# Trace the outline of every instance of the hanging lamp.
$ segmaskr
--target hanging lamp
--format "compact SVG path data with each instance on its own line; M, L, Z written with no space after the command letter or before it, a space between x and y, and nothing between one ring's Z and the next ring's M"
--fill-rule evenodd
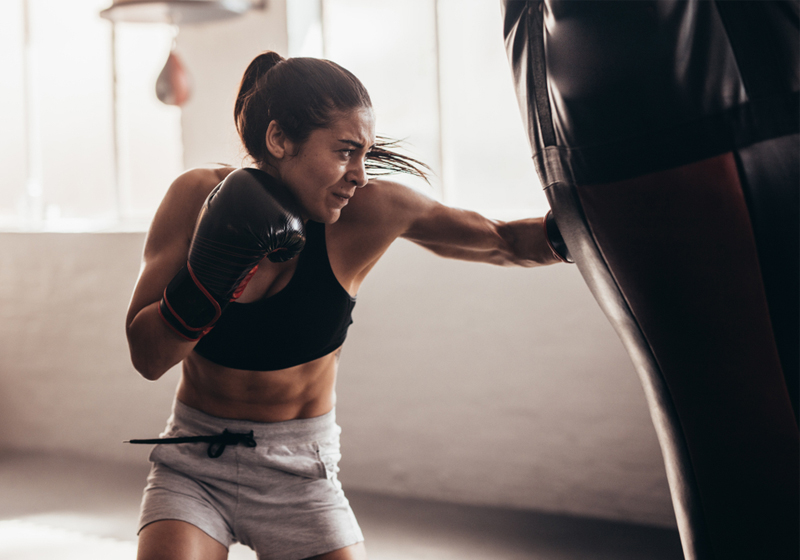
M254 2L250 0L113 0L112 6L101 11L100 16L115 22L156 23L167 23L177 25L206 22L235 17L243 14L253 7L263 7L264 2Z
M216 21L240 16L252 8L265 9L266 0L113 0L112 5L100 12L100 16L114 23L164 23L172 25L176 31L180 25ZM191 76L176 51L176 42L174 38L166 63L158 77L155 88L157 98L163 103L169 105L182 106L191 96Z

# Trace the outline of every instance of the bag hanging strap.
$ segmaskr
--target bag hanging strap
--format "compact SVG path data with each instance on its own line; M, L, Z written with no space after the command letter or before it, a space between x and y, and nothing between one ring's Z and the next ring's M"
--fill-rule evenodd
M533 80L533 87L536 113L544 148L556 145L556 140L550 103L547 82L544 37L544 19L543 15L544 5L544 0L538 0L529 4L527 9L529 46L529 56L531 72L528 77Z

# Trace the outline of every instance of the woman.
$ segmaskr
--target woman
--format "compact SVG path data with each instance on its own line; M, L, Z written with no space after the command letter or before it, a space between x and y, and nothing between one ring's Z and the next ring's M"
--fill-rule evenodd
M561 261L548 240L544 217L507 223L491 221L475 213L449 208L395 182L367 179L367 168L423 174L413 161L376 145L373 114L367 90L351 73L329 61L301 58L285 60L271 51L258 56L245 71L235 109L237 129L255 167L251 169L194 169L174 181L156 214L145 244L142 268L127 315L127 333L133 364L146 379L155 380L181 361L182 374L165 436L196 439L163 439L150 456L153 464L141 510L139 559L226 558L229 544L239 541L253 548L264 559L365 559L362 535L338 481L339 430L334 417L336 368L357 292L368 272L395 239L402 236L446 257L506 265L537 266Z

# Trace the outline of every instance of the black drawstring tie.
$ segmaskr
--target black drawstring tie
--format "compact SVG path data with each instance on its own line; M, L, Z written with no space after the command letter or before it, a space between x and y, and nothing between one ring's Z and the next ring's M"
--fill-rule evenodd
M171 437L163 438L131 440L123 443L140 444L170 444L193 443L201 442L205 443L209 443L207 453L210 458L216 458L220 457L228 445L236 446L241 443L247 447L253 448L257 446L252 429L249 433L237 433L231 432L225 429L221 434L206 436Z

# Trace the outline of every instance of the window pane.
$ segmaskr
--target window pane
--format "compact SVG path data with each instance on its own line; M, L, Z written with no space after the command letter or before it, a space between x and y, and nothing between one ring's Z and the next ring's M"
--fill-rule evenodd
M24 215L27 168L27 160L26 107L24 101L25 82L24 77L24 52L23 5L21 0L0 3L0 77L0 123L0 164L3 170L3 178L0 182L0 225L7 227L19 226Z
M436 0L324 0L325 55L354 72L369 89L376 112L378 132L408 140L415 153L436 170L435 184L441 191L443 200L450 205L474 209L495 217L508 218L545 212L547 204L535 173L526 136L521 122L503 42L500 5L494 1Z
M288 57L312 57L319 58L324 57L323 47L321 13L322 4L320 0L292 0L286 4L286 10L288 37Z
M350 70L364 83L370 94L376 114L377 134L405 140L410 154L431 166L438 175L440 171L434 11L432 0L325 0L323 10L325 56ZM434 194L431 188L423 181L404 176L394 176L399 180L424 192ZM439 184L438 178L434 177L434 184Z
M32 174L41 176L43 209L49 227L79 227L86 219L113 218L115 213L114 143L111 121L112 110L110 28L107 22L98 17L98 12L107 5L107 0L28 0L31 32L31 109L37 117L32 135L39 140L34 142L33 150L41 154L41 170L32 169Z
M503 43L501 10L498 2L451 0L439 0L439 17L443 137L445 176L453 196L448 202L457 206L479 209L485 213L502 217L535 212L541 214L548 206L536 175L514 92L512 78Z
M117 105L121 208L124 220L146 227L169 185L183 169L183 160L180 124L181 110L177 107L164 105L156 97L155 84L170 51L174 32L169 26L156 24L117 24L116 31Z

